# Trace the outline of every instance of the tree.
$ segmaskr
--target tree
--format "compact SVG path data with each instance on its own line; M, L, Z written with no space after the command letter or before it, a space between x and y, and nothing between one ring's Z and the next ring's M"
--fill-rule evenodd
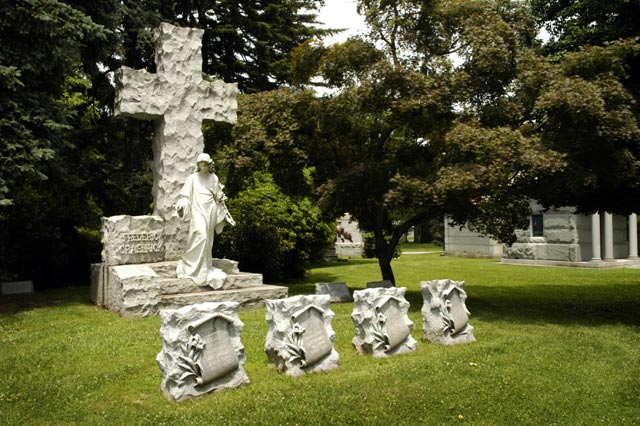
M540 26L545 26L551 38L544 46L545 60L529 61L529 75L522 84L529 87L531 115L544 142L548 146L565 154L569 167L551 183L541 181L546 193L541 195L546 205L572 205L585 214L600 210L622 214L637 212L640 208L638 200L640 185L640 119L638 103L640 99L640 45L637 40L640 35L640 8L637 0L602 2L587 0L564 2L538 0L531 2Z
M240 96L238 121L227 141L221 141L222 132L218 133L219 149L213 149L221 166L220 175L227 184L228 206L237 223L236 227L226 229L216 242L217 250L239 261L243 270L261 272L267 281L303 276L308 265L320 260L335 237L335 217L324 215L313 202L316 178L307 153L315 143L314 120L317 101L311 92L280 89L275 91Z
M1 8L0 43L0 137L3 145L0 154L0 206L12 204L12 189L23 180L35 181L46 179L41 163L53 158L58 147L64 145L64 132L68 130L68 114L60 100L66 78L81 61L83 52L89 45L106 40L109 35L109 30L93 22L91 18L69 4L52 0L31 2L20 1L16 3L3 1Z
M113 118L114 89L110 74L123 65L154 71L152 31L162 21L205 28L204 71L238 83L247 92L273 88L288 80L288 47L327 31L314 28L316 1L276 2L180 2L160 0L97 0L19 0L15 2L2 2L0 13L0 213L0 274L4 278L35 278L36 286L87 282L89 262L99 261L100 216L118 214L148 214L151 210L151 141L152 127L151 123Z
M38 287L43 280L73 282L80 275L87 275L79 268L72 268L79 260L89 263L83 253L81 239L76 227L86 226L95 212L91 200L82 188L86 178L80 165L78 145L86 142L79 135L81 129L86 128L91 118L88 99L87 60L98 58L114 40L114 33L106 14L118 3L108 0L92 2L90 12L79 2L64 2L52 0L30 1L2 2L0 23L0 165L0 253L2 278L34 278Z
M321 182L321 205L334 212L349 211L358 221L361 228L375 235L376 253L383 278L395 282L391 263L398 240L410 227L432 217L441 217L446 211L457 224L470 223L483 232L508 243L512 242L514 229L526 226L529 194L538 179L562 167L562 157L545 148L522 114L518 100L510 88L520 71L518 59L534 42L533 19L515 2L388 2L362 1L359 6L386 46L381 52L372 44L356 39L331 48L304 46L293 54L299 82L308 83L314 72L324 78L324 82L337 88L339 92L323 99L318 115L319 139L311 154ZM456 52L463 63L453 68L450 55Z

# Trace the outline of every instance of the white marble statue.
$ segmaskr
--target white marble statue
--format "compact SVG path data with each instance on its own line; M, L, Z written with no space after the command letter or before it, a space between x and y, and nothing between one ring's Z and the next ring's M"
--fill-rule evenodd
M196 172L189 176L181 191L179 200L176 204L177 214L185 220L190 220L187 248L177 266L177 278L189 278L199 285L204 286L208 285L215 289L221 289L227 276L222 270L212 267L212 250L214 235L221 233L226 224L235 225L234 221L230 215L225 204L226 197L223 191L223 187L214 172L213 162L208 154L203 153L198 156Z

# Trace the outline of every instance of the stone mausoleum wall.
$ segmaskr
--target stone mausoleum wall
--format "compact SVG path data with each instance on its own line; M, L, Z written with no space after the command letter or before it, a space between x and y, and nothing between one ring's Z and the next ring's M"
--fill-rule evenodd
M476 257L488 257L503 258L510 261L540 261L578 263L592 261L594 255L593 236L592 228L593 216L576 214L573 208L559 208L545 212L540 206L532 205L533 214L542 215L542 235L534 235L531 222L528 229L516 231L517 241L510 247L503 246L496 241L464 228L445 226L445 253L449 255ZM611 215L612 255L610 259L625 259L631 256L629 240L629 218L618 215ZM600 214L595 223L600 223L599 244L604 247L606 225L604 214Z

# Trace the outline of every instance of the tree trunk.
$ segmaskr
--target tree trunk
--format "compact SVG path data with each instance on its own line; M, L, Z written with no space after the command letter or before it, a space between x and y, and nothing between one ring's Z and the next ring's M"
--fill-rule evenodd
M391 281L394 286L396 285L395 280L394 274L391 266L391 262L392 256L390 257L384 256L386 257L379 257L378 260L379 266L381 271L382 279Z
M390 280L395 287L396 285L395 277L391 265L396 248L402 236L414 225L426 219L427 215L426 212L421 212L393 229L392 236L388 242L384 237L384 233L381 226L380 226L374 231L376 246L375 250L383 280ZM382 221L380 219L378 224L381 225ZM383 216L379 214L379 219Z

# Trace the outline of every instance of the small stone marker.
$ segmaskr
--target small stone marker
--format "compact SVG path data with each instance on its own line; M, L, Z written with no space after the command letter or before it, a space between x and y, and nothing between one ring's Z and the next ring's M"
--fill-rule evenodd
M430 342L448 345L473 342L476 340L473 333L474 329L468 322L470 314L466 307L465 301L467 297L466 293L463 289L464 282L448 280L421 281L421 286L424 302L422 310L424 333L424 339Z
M384 357L416 350L417 342L411 335L413 324L408 317L408 311L409 305L404 296L407 288L376 288L354 291L354 307L352 318L357 333L351 341L355 349L359 354L370 354L376 357Z
M367 289L372 288L392 288L394 287L393 283L389 280L384 280L380 281L366 282L366 287Z
M353 302L353 298L350 293L345 282L337 282L333 283L316 283L315 286L316 290L316 294L328 294L330 297L330 302L334 303L349 302Z
M274 365L277 371L292 376L298 376L306 373L328 371L337 368L339 356L334 347L336 335L331 326L331 321L334 315L330 308L330 295L301 295L285 299L271 300L266 300L266 318L269 328L266 340L265 350L270 364Z
M162 325L160 331L162 342L162 351L157 355L156 360L163 374L163 378L161 387L166 397L173 400L182 401L220 390L233 388L250 383L244 368L246 358L240 336L243 326L238 316L239 304L235 302L223 302L219 303L204 303L187 306L176 310L160 310Z
M5 295L33 293L34 291L33 281L27 280L29 281L0 282L0 294Z

